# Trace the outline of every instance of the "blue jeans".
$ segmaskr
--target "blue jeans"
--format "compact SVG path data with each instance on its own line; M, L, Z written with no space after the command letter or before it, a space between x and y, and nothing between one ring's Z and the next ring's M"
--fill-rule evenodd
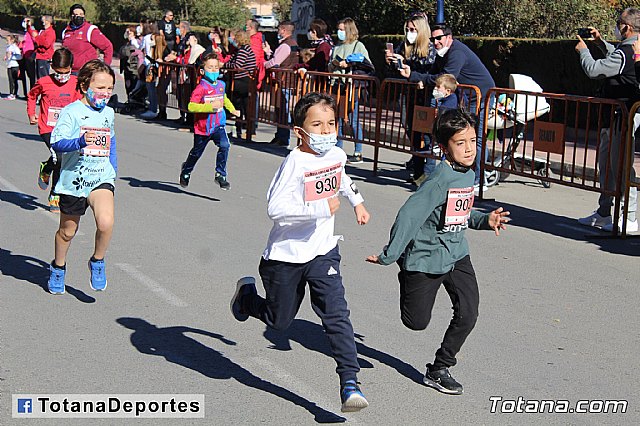
M218 147L218 152L216 158L216 173L226 177L227 173L226 166L230 145L229 140L224 126L218 126L210 136L194 134L194 143L193 147L190 151L182 169L182 173L188 174L192 172L197 162L202 155L209 141L212 140Z
M158 102L156 90L156 85L155 81L151 82L145 82L146 86L147 94L147 98L149 103L148 110L154 113L158 111Z
M482 103L478 114L477 137L476 142L477 150L476 155L475 178L474 184L480 184L480 175L481 155L483 139L484 123L483 119L485 110L484 103ZM472 99L469 104L469 109L472 113L475 111L478 100ZM492 95L489 104L492 109L495 102L495 95ZM488 150L488 146L485 149L485 162L489 157ZM483 181L484 184L484 178Z
M348 115L349 122L355 134L354 136L356 140L354 153L362 153L362 143L356 141L362 141L364 137L363 127L359 121L359 103L358 99L355 99L353 107L353 111L350 113ZM343 136L343 127L345 123L345 119L339 119L338 126L338 136ZM339 138L336 146L343 148L343 140Z
M290 101L292 89L284 88L281 89L280 108L280 112L278 115L277 120L280 121L286 116L286 122L281 122L278 124L283 124L290 125L291 121L291 116L289 108ZM278 127L275 134L275 137L285 142L289 143L290 139L290 129L283 127Z

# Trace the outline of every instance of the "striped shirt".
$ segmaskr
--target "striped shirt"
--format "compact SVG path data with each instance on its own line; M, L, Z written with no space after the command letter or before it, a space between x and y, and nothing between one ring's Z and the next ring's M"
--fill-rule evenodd
M250 77L251 75L257 67L256 62L256 57L253 51L249 45L243 45L236 51L232 57L223 67L227 69L241 69L244 71L238 71L234 76L235 79Z

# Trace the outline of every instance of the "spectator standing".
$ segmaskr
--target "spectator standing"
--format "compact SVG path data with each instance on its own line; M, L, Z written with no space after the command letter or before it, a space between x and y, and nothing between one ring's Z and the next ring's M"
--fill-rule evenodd
M238 49L231 58L224 66L224 68L231 69L240 69L243 71L238 71L233 74L233 81L231 84L232 101L234 105L239 111L238 119L236 119L236 138L241 139L243 123L241 121L247 121L249 93L250 86L253 74L256 68L256 60L255 55L250 45L250 37L248 32L243 30L238 30L234 32L234 39L238 47Z
M83 6L79 4L75 4L70 7L70 22L62 34L62 45L70 50L74 58L72 72L75 76L81 67L92 59L98 59L97 49L101 50L104 56L103 61L106 65L111 65L113 54L113 45L101 32L98 27L87 22L85 18L85 10Z
M621 14L616 23L616 33L621 41L617 48L602 39L600 32L595 28L591 30L594 41L606 50L606 56L602 59L595 60L581 37L575 48L580 57L580 63L588 78L604 80L603 97L623 101L629 109L636 101L640 100L640 90L636 79L633 44L637 41L640 28L640 8L627 8ZM619 175L618 162L620 151L624 146L624 141L621 137L621 111L615 111L610 128L601 129L598 161L600 185L601 189L615 190L615 178ZM612 231L613 225L611 215L613 196L601 194L598 201L599 207L589 216L578 219L579 223L586 226L599 227L608 232ZM637 211L637 188L631 187L628 207L627 232L634 232L638 230ZM623 219L621 215L617 228L622 231ZM632 179L635 180L635 169L631 167ZM637 131L637 125L632 131Z
M25 17L22 22L22 26L25 31L23 39L19 44L22 52L22 58L20 62L20 77L23 83L24 94L27 95L27 91L26 77L29 81L29 89L35 85L36 78L35 71L35 51L34 30L32 26L32 17Z
M473 51L461 42L453 38L451 28L445 25L435 25L432 29L430 41L434 44L437 56L434 66L426 74L412 70L410 66L405 64L401 74L412 82L418 82L422 81L425 86L434 86L436 78L441 74L452 74L460 84L465 84L477 86L481 93L480 99L470 98L469 110L473 112L480 101L479 117L484 117L484 104L482 100L490 88L495 87L495 83L488 70ZM481 182L480 177L481 148L484 135L483 120L478 120L477 141L477 150L475 172L476 176L475 189L477 193Z
M164 36L167 47L170 51L174 51L176 43L177 37L177 27L174 21L174 13L170 10L165 10L163 19L159 20L157 24L158 29L162 34Z
M246 24L247 30L250 36L250 46L256 58L256 65L258 69L258 75L257 88L260 89L265 76L265 53L263 49L264 37L262 32L258 31L259 27L258 21L254 19L249 19Z
M147 23L143 31L147 33L144 37L145 59L145 79L148 103L148 107L147 111L140 115L142 119L154 119L158 117L158 99L156 87L156 82L158 75L158 61L160 61L169 53L164 35L159 30L155 23Z
M7 72L9 83L9 95L4 99L11 100L15 100L17 96L18 90L19 61L23 58L20 49L17 44L17 38L13 35L6 35L7 44L4 59L7 64Z
M266 41L263 45L264 53L270 59L265 62L265 69L279 68L284 69L293 69L295 65L299 63L299 47L293 35L295 27L293 23L289 21L282 21L278 27L278 34L279 46L273 51ZM277 116L280 124L289 126L291 121L290 104L293 89L291 81L283 81L281 85L280 105L279 106L280 112ZM269 143L284 146L288 146L290 150L295 148L290 144L290 131L288 127L278 127L274 139Z
M53 17L50 15L44 15L41 19L43 29L39 33L33 29L32 34L35 42L36 62L36 69L35 71L37 79L49 75L50 71L50 63L54 53L54 46L56 38L55 30L53 27Z
M385 56L386 61L390 66L394 73L398 73L398 60L409 65L412 70L421 73L428 73L433 65L437 56L433 43L430 43L431 31L425 12L419 12L411 15L404 23L405 39L393 52L387 50ZM412 150L416 152L430 149L431 142L429 137L425 135L427 144L423 144L423 136L420 132L412 133L414 109L415 105L424 106L434 106L432 96L423 88L409 93L407 97L403 98L403 106L404 120L412 145ZM435 168L435 160L413 155L409 163L413 182L423 181ZM423 173L428 174L423 178Z
M321 19L317 18L311 21L307 36L310 41L311 45L314 50L313 55L310 59L297 65L296 68L305 69L309 71L326 72L328 71L328 65L331 59L331 51L333 47L332 43L325 36L327 33L327 24Z
M328 71L337 74L355 74L355 67L358 62L346 61L350 55L363 55L366 60L370 62L369 54L363 43L358 40L359 33L356 25L352 18L346 18L339 21L337 34L339 43L333 50L331 63L328 66ZM340 90L344 90L347 96L346 100L349 104L348 113L348 117L349 123L352 128L356 142L353 156L348 156L348 162L352 164L363 162L362 153L362 141L364 137L363 127L359 120L359 97L361 90L353 83L344 79L338 79ZM344 134L345 120L340 118L338 128L338 141L337 146L342 148L344 142L339 138Z

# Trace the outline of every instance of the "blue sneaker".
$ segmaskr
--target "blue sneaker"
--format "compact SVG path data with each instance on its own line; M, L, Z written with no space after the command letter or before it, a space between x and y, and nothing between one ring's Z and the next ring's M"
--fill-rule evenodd
M250 317L247 313L243 311L241 303L241 298L249 294L257 294L254 277L244 277L238 280L236 290L232 298L230 305L231 311L236 320L241 321L241 322L245 321Z
M104 260L100 260L94 261L89 260L88 265L91 274L90 285L93 290L97 291L101 291L105 290L107 286L107 282L105 268L105 264Z
M50 277L48 283L48 289L51 294L65 294L65 284L64 282L66 270L53 267L53 261L50 265Z
M341 412L354 412L359 411L364 408L368 407L369 403L368 402L361 391L358 385L355 381L351 380L345 383L342 387L340 394L341 399L342 403Z

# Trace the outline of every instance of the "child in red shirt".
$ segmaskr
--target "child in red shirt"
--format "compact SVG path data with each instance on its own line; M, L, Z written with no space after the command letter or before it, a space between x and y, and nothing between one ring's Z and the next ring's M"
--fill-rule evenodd
M54 72L53 74L40 78L28 93L27 98L27 112L31 126L38 123L38 130L41 137L49 149L51 154L48 160L40 163L38 178L38 185L43 191L48 188L52 172L53 178L49 198L49 207L51 212L59 212L59 197L53 192L60 175L60 164L50 146L51 133L57 121L59 114L63 107L81 98L81 94L76 90L77 78L71 75L71 70L73 59L71 51L63 47L54 52L51 66ZM36 116L36 101L40 96L40 113Z

